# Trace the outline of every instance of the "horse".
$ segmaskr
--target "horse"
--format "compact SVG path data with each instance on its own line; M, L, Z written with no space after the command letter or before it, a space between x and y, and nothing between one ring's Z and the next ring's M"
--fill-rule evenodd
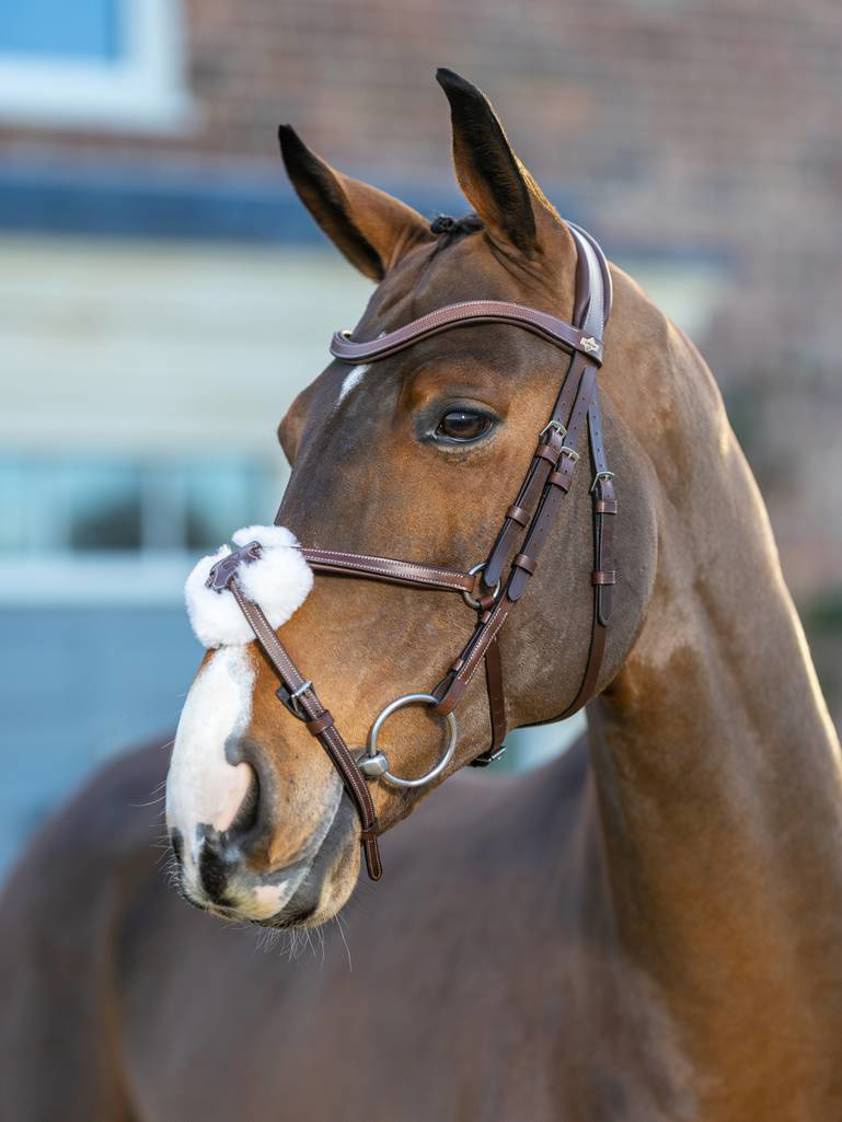
M276 669L256 642L208 650L188 695L168 775L167 752L151 746L112 763L39 835L15 870L0 905L0 1119L18 1122L219 1122L232 1118L358 1122L521 1122L821 1120L842 1117L842 797L839 749L779 564L765 509L703 357L627 275L611 265L614 300L598 379L618 503L613 614L598 679L587 705L588 737L538 771L492 778L464 767L487 752L492 724L481 674L468 681L459 709L460 736L448 764L423 788L366 780L383 846L383 880L361 879L361 818L340 773L279 689ZM502 322L467 323L366 365L333 360L287 411L278 434L292 470L278 519L308 548L422 559L463 572L487 556L498 521L522 480L564 374L559 348L533 333ZM473 214L433 224L406 204L329 166L285 126L279 132L286 171L306 207L336 247L377 286L353 338L373 341L436 309L481 298L572 317L579 243L516 155L486 95L451 70L437 73L450 105L455 173ZM350 745L365 744L373 714L410 689L430 692L475 624L461 600L439 590L345 577L323 575L276 636L318 683ZM578 469L525 594L498 635L507 723L524 727L557 718L576 695L592 640L592 479ZM392 774L411 778L433 770L442 757L442 719L429 704L396 712L383 742ZM176 854L169 883L159 867L160 811L140 804L164 781ZM273 938L316 939L314 954L255 953L254 926Z

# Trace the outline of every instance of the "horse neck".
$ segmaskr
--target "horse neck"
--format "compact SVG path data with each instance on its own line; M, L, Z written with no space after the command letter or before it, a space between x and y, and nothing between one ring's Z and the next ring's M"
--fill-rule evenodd
M654 593L641 634L616 681L588 711L603 847L619 936L626 954L655 981L698 1069L724 1076L735 1110L760 1107L760 1095L777 1096L778 1112L740 1116L784 1117L799 1078L790 1065L809 1066L815 1087L842 1024L842 1001L827 986L842 981L842 790L839 751L800 627L781 574L763 503L733 436L706 366L682 341L673 341L679 352L668 372L672 432L668 441L652 436L656 456L672 447L673 463L658 464L659 553ZM682 446L679 471L674 463L677 439ZM733 1117L727 1108L708 1117Z

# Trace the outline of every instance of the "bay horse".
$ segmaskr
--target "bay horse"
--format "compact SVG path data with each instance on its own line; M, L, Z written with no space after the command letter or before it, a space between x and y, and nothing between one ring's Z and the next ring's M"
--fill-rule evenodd
M606 440L622 506L616 538L616 601L596 693L587 707L588 738L543 769L519 777L449 776L487 749L490 719L481 677L472 679L460 709L461 739L445 771L425 789L369 785L385 839L383 881L358 884L360 821L337 772L305 728L276 698L276 672L254 643L208 652L185 704L168 784L171 816L206 810L216 824L217 879L197 873L183 845L172 875L194 910L163 880L151 839L161 826L156 808L142 805L167 771L166 753L148 748L113 763L36 839L10 880L0 907L0 1118L5 1122L226 1122L233 1117L311 1122L517 1122L622 1120L826 1122L842 1117L842 799L839 748L781 572L762 500L730 428L713 378L698 352L622 271L612 267L614 302L600 375ZM559 350L534 334L497 323L463 325L367 367L332 362L292 405L278 432L293 471L281 507L283 523L310 546L428 559L462 570L487 552L501 512L516 492L561 380ZM354 336L372 340L445 305L478 299L513 302L571 319L576 281L576 241L514 153L485 95L449 70L438 74L451 108L455 173L474 215L432 225L404 203L332 169L284 127L281 151L294 186L323 231L378 286ZM472 624L459 600L436 591L334 577L322 579L278 634L313 672L352 744L364 744L372 714L410 687L427 689L446 672L454 635L467 640ZM592 625L590 479L579 471L523 601L499 636L508 723L520 727L553 719L571 703L587 657ZM440 755L441 723L424 708L396 715L388 739L390 766L404 776L428 772ZM255 936L202 912L270 927L316 928L324 951L295 959L255 952ZM407 821L424 793L441 788Z

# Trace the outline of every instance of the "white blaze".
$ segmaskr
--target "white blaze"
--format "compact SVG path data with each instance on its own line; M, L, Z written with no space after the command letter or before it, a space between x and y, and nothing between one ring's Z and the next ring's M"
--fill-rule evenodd
M166 788L166 814L168 828L180 830L184 840L184 860L196 859L197 840L195 827L204 823L222 831L230 826L252 782L253 772L247 763L230 764L225 751L227 738L241 736L250 722L255 674L247 647L224 647L214 654L195 679L188 693L178 725Z
M370 365L357 365L351 369L344 379L340 391L337 403L338 406L361 381L370 368Z

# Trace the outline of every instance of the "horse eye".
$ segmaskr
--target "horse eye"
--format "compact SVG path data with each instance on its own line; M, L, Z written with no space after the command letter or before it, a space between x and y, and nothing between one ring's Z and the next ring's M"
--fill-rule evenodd
M490 429L492 422L491 418L481 413L463 409L455 409L447 412L441 419L437 427L435 435L454 442L468 442L477 439Z

